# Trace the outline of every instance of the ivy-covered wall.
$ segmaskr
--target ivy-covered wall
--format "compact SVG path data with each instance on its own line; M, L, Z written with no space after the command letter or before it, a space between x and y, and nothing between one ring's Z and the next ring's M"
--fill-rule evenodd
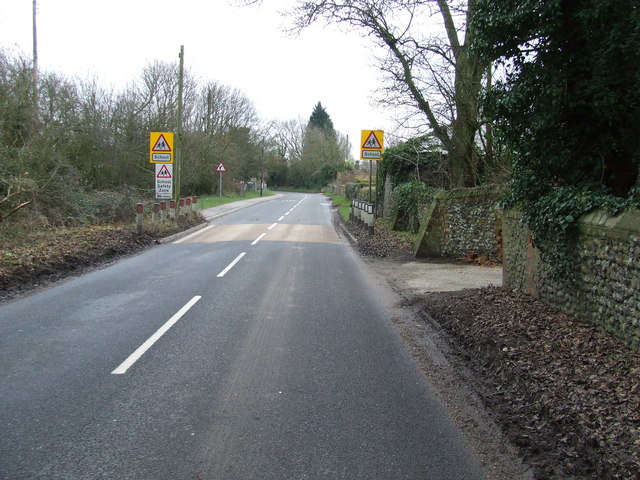
M514 211L505 212L503 224L504 238L504 270L503 281L505 285L530 293L570 314L613 333L635 347L640 347L640 211L633 209L613 218L602 211L596 211L581 218L579 222L579 237L574 251L575 267L572 280L560 282L553 280L537 249L532 245L530 233L522 222L520 214Z
M496 261L502 261L502 214L497 205L499 194L486 188L439 191L432 200L425 206L415 247L416 257L433 257L460 258L472 255L483 256Z

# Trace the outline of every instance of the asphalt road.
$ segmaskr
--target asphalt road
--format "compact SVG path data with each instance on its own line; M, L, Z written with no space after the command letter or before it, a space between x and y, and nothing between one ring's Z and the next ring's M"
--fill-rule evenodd
M0 479L484 479L481 471L388 320L379 289L363 275L354 252L335 234L329 205L321 195L289 194L222 217L193 235L151 249L113 265L0 306Z

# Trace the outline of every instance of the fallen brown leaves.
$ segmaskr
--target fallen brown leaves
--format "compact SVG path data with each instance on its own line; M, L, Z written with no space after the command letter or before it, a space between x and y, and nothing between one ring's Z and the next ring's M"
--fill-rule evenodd
M158 239L202 222L201 218L181 219L180 224L168 224L162 227L147 228L147 233L138 236L131 227L115 226L93 226L70 228L62 228L25 231L11 238L4 238L0 244L0 298L4 298L83 271L122 256L134 253L151 244Z
M640 354L605 332L567 316L527 295L517 293L506 288L492 288L429 294L424 298L425 312L448 333L462 359L476 374L478 392L511 441L520 448L526 463L530 465L537 479L640 479ZM376 224L375 236L370 236L361 228L350 223L346 225L358 241L358 248L363 255L378 257L411 254L411 242L397 232ZM470 257L469 263L481 263Z
M406 235L393 230L381 222L376 222L375 226L374 235L369 235L365 228L352 222L348 222L347 227L351 233L357 240L357 247L361 254L366 256L381 257L389 257L411 255L413 250L413 245L411 239Z
M426 312L442 326L458 343L462 352L481 380L481 393L486 403L497 415L504 429L512 441L521 448L527 462L533 466L537 478L636 479L640 473L640 354L606 333L572 319L528 296L516 293L506 288L493 288L427 295Z

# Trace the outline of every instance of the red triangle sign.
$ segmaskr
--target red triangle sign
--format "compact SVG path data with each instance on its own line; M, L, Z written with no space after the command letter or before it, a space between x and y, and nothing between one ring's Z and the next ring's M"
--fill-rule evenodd
M156 178L172 178L172 175L166 165L162 165L156 176Z
M371 131L371 132L367 138L362 146L363 149L382 149L382 147L378 139L375 134L375 132Z
M226 169L223 163L221 161L216 169L216 172L226 172Z
M157 152L171 152L171 148L169 144L166 140L163 134L161 134L152 149L152 151Z

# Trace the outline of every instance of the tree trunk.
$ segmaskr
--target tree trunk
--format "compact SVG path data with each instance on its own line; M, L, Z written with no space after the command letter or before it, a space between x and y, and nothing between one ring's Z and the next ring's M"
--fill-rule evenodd
M476 186L481 180L484 172L475 149L477 132L479 127L478 114L478 100L483 70L481 62L474 56L469 57L466 46L462 46L457 56L455 86L456 117L452 125L451 142L453 147L449 150L451 174L451 181L452 187L461 187Z

